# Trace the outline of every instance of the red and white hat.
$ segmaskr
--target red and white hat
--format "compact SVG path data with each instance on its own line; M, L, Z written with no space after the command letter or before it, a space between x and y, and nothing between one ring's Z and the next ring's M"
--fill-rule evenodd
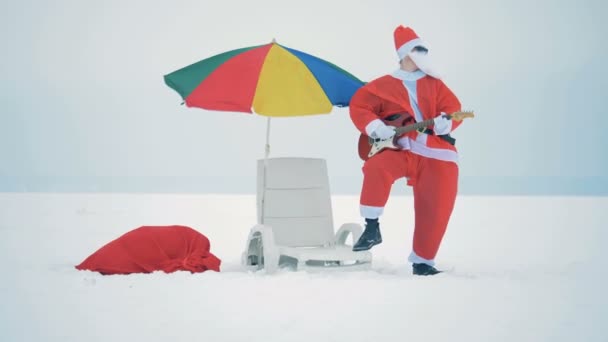
M400 25L394 31L394 40L399 60L405 58L412 49L417 46L422 46L426 48L426 45L411 28Z

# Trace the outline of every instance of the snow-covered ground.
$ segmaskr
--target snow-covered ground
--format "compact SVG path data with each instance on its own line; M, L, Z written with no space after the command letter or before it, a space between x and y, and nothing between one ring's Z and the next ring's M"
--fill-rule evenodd
M391 198L382 221L383 243L373 249L374 263L371 271L336 273L315 273L283 271L273 275L243 271L238 262L250 227L256 222L254 195L90 194L5 194L0 194L0 259L3 265L0 286L0 341L265 341L554 341L608 341L607 314L608 262L603 251L608 240L608 197L460 197L437 260L440 268L452 270L446 274L426 278L412 276L406 258L410 251L413 222L413 200L407 196ZM106 243L141 225L188 225L208 236L212 252L223 260L221 273L190 274L186 272L109 276L74 270L74 266ZM357 196L333 196L334 224L359 220Z

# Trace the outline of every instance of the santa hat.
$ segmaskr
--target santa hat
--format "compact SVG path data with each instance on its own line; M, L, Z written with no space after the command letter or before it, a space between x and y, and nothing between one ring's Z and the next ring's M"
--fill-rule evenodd
M395 47L400 61L405 58L412 49L417 46L422 46L428 49L425 44L411 28L400 25L395 29L394 33L394 37Z

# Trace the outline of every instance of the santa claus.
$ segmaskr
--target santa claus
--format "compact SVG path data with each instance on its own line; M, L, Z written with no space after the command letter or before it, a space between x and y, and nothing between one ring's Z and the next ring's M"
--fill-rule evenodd
M433 275L441 272L435 268L435 259L451 215L457 192L458 170L458 156L453 139L448 135L460 125L447 114L460 111L461 105L454 93L445 85L430 58L428 47L411 28L400 26L394 30L394 40L400 67L390 75L386 75L369 82L355 93L350 102L350 116L355 126L364 134L375 139L384 140L393 138L396 133L392 120L397 116L402 125L432 119L432 126L397 137L398 150L387 149L366 160L362 168L364 176L360 198L360 211L366 222L364 233L352 248L356 251L367 250L382 242L379 219L388 200L392 185L399 178L406 177L413 188L415 211L415 226L412 250L408 259L413 265L413 273L417 275Z

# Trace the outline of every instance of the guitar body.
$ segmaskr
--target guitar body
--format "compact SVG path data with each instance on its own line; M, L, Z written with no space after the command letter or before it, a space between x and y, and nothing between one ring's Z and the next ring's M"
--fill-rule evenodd
M385 140L374 139L362 133L359 138L358 149L359 157L365 161L384 149L391 149L395 150L400 149L397 144L397 137ZM408 122L412 121L413 119L409 114L405 113L393 114L381 120L387 125L398 127L402 127L406 126Z
M384 140L370 138L370 137L364 134L360 134L358 145L358 149L359 157L364 161L370 158L381 151L385 149L390 149L397 150L401 148L396 144L397 138L393 138Z

